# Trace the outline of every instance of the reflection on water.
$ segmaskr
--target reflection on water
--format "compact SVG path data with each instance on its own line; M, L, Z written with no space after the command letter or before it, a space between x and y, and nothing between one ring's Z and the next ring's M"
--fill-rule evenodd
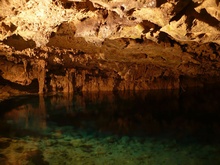
M17 97L5 101L0 103L1 114L0 119L0 161L4 164L40 164L69 164L177 164L220 164L219 156L220 152L220 107L219 98L220 94L219 90L209 90L202 89L198 90L194 90L179 94L179 91L146 91L136 92L100 93L86 93L73 95L69 94L65 95L61 94L44 96L42 95L37 96L33 95Z

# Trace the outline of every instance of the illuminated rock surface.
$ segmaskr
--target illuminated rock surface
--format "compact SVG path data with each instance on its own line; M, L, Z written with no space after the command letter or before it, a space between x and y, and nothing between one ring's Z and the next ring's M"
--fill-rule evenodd
M179 88L184 89L191 86L203 86L207 84L219 82L220 70L220 59L219 55L220 49L220 6L218 0L122 0L53 0L0 0L0 76L2 88L9 84L14 88L28 92L30 88L40 93L55 91L71 92L78 91L101 91L124 90L169 89Z

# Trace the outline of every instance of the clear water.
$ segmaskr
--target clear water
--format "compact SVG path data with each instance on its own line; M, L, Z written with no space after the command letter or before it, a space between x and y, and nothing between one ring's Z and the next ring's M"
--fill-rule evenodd
M60 94L43 96L33 95L15 97L0 103L0 165L45 165L49 164L54 165L119 165L123 164L134 165L220 165L220 90L202 89L198 89L179 93L178 91L152 91L108 93L87 93L71 95L66 95Z

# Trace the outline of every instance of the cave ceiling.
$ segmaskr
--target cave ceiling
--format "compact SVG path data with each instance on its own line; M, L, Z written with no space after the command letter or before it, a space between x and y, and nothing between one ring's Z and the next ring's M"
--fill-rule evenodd
M220 4L219 0L0 0L0 75L2 79L24 86L30 85L34 79L38 80L39 86L39 92L50 90L54 91L61 90L65 92L70 92L76 90L90 91L91 90L108 90L159 89L184 88L184 83L193 86L201 86L208 82L218 82L220 74Z

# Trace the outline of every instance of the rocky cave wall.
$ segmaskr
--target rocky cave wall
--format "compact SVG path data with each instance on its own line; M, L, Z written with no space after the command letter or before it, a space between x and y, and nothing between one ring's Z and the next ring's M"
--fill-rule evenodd
M191 86L203 86L210 83L219 83L220 77L220 6L218 0L52 0L0 0L0 81L1 90L9 84L18 89L28 89L32 86L37 89L39 93L47 92L102 91L127 90L168 89L180 88L184 89Z

